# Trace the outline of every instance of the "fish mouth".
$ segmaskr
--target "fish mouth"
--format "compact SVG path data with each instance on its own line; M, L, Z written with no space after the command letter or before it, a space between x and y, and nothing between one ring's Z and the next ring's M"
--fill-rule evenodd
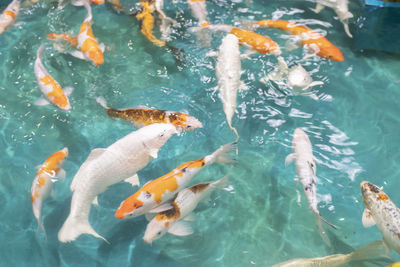
M366 192L367 190L374 193L380 193L380 188L373 184L367 181L364 181L360 183L360 186L363 192Z

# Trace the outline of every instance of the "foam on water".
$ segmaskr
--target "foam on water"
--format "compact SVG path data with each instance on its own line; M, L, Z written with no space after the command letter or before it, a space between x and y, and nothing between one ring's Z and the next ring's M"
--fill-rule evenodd
M140 33L138 23L134 17L116 14L109 6L93 6L94 35L107 46L104 65L96 68L89 63L58 52L48 43L43 62L50 73L63 87L70 86L76 88L70 97L72 110L66 113L52 106L40 107L32 104L40 96L33 70L36 51L49 32L65 32L76 34L86 14L85 9L68 5L59 11L55 2L43 2L22 10L18 21L25 22L0 36L0 193L0 263L5 266L27 265L62 266L88 265L111 266L264 266L299 257L319 257L337 253L348 253L381 237L376 227L365 229L361 223L363 204L359 184L364 179L381 186L396 204L400 206L397 190L400 186L398 162L400 162L399 111L397 103L400 98L399 56L380 53L360 53L352 50L352 41L344 33L342 24L334 18L333 11L328 9L319 14L312 13L315 4L305 1L254 1L253 6L248 7L241 1L207 1L211 22L229 24L242 20L269 18L291 20L317 28L342 50L345 62L331 62L317 58L308 59L303 65L311 73L314 80L322 80L326 84L312 88L321 100L316 101L306 96L293 96L290 90L269 82L266 86L258 80L272 70L277 61L275 56L256 54L242 61L242 79L250 90L238 92L237 111L232 122L240 133L238 164L233 168L216 164L201 172L192 183L215 180L230 172L230 188L214 192L211 202L199 205L193 235L185 237L168 235L148 246L142 239L147 221L141 217L124 221L116 220L114 213L120 202L135 191L126 183L116 184L99 197L99 206L91 209L90 220L95 230L110 241L111 245L90 236L83 236L73 243L63 244L57 241L57 233L69 213L71 194L68 186L76 172L93 148L108 146L135 129L128 123L108 118L104 110L94 99L102 95L111 107L124 108L139 105L178 111L186 110L202 122L205 127L173 138L160 150L159 157L138 173L142 183L157 178L183 163L209 154L221 145L233 141L235 137L229 129L216 90L215 59L204 57L209 48L199 47L188 28L195 25L185 1L165 1L166 14L178 20L181 26L173 33L171 45L183 50L180 58L165 49L152 45ZM291 152L292 133L297 126L303 128L309 136L317 159L318 192L320 196L319 208L322 216L341 228L337 230L327 229L333 247L327 247L320 238L300 185L296 186L294 166L284 167L285 156ZM56 198L47 200L43 206L43 219L48 238L36 235L37 223L32 213L29 194L36 166L65 145L70 153L64 167L67 173L65 183L55 183ZM268 35L283 47L289 36L278 30L259 30ZM304 56L302 48L290 52L283 50L283 57L292 65ZM211 48L217 50L223 34L216 34ZM367 266L384 266L389 260L361 263ZM358 7L353 2L350 8L357 17ZM7 3L1 1L0 10L4 9Z

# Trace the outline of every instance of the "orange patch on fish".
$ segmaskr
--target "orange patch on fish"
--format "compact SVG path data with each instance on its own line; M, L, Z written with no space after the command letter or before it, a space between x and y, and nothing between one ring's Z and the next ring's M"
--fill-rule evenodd
M33 203L35 199L34 195L31 193L31 202Z
M201 27L206 27L210 25L212 25L208 22L203 22L199 25L201 25Z
M3 10L3 15L7 15L11 17L13 18L11 19L15 19L15 13L14 12L9 10L5 10L4 12Z
M205 164L205 159L203 158L198 160L193 161L189 164L188 165L186 168L199 168L204 166Z
M387 195L382 193L380 193L378 194L379 200L383 201L387 201L389 199Z
M75 47L79 44L78 43L77 37L73 37L68 34L65 33L61 34L53 33L49 33L47 36L47 40L52 40L59 39L59 38L64 40L71 44L71 45Z
M189 188L193 193L200 193L206 189L207 187L208 189L209 183L200 183L202 184L198 184Z
M177 220L180 218L180 210L176 203L174 202L170 202L170 204L174 207L170 209L162 212L161 212L155 217L157 221L163 221L167 219L176 221Z
M41 176L40 178L39 176L38 182L38 186L39 188L45 185L46 181L46 179L45 178Z
M53 103L62 108L66 108L68 105L68 100L63 91L60 85L49 75L45 76L43 76L40 80L45 86L49 85L51 86L53 90L47 94L47 98L51 100Z
M137 209L138 208L142 206L143 206L144 203L136 198L136 192L135 194L125 200L117 210L115 214L115 217L119 219L123 219L125 216L125 214Z
M170 223L168 221L163 224L165 225L163 226L168 227Z
M104 0L90 0L90 3L95 5L104 4Z
M37 191L36 190L34 197L37 198L40 196L39 192Z
M68 154L68 152L64 153L63 151L58 151L47 158L45 162L43 163L38 172L36 175L40 175L44 173L51 174L56 174L58 171L59 170L58 165L62 161L63 161Z
M280 51L278 44L268 37L261 35L257 33L233 27L230 33L234 35L238 38L241 43L245 43L249 45L255 50L262 54L276 52Z

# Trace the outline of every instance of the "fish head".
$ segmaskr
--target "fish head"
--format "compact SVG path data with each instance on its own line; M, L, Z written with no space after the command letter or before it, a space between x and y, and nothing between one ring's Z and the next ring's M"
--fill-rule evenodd
M341 50L333 45L327 45L325 46L320 46L319 48L319 52L316 54L318 55L329 60L338 61L344 61L344 58L342 53Z
M312 79L309 73L300 65L293 66L295 67L290 68L288 76L288 84L295 89L301 89L308 86L312 81Z
M146 243L151 244L152 244L153 241L158 239L165 235L169 228L170 222L168 218L164 215L163 214L159 214L151 220L147 226L146 229L143 239Z
M309 146L311 146L311 143L307 134L300 128L296 128L293 135L292 145L294 149L298 147L300 147L304 145Z
M163 146L169 139L171 136L178 133L178 131L175 126L170 124L161 123L159 124L154 124L147 126L141 129L147 129L146 139L145 144L149 149L157 149L157 150Z
M144 208L144 202L138 199L136 195L138 194L134 194L121 203L120 206L115 213L115 217L119 219L132 218L143 214L147 211Z
M377 204L381 203L379 202L384 202L389 200L389 197L384 193L382 189L375 185L367 181L364 181L360 183L361 190L364 202L368 210L369 209L370 209Z
M186 120L184 124L183 131L191 131L198 128L202 128L203 126L201 122L197 119L194 117L187 115L186 118Z
M104 56L100 48L96 47L93 47L88 51L89 57L93 62L95 66L102 65L104 62Z

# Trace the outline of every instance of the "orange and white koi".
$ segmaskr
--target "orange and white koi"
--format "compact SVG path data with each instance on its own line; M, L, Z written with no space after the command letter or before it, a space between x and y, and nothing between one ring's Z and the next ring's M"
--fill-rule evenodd
M282 20L267 20L269 19L255 22L246 22L246 24L251 24L252 29L268 27L269 28L275 28L283 30L288 32L293 35L297 36L302 45L308 47L315 52L319 56L330 60L339 61L343 61L344 59L342 52L322 35L304 25L296 24L288 21Z
M103 43L99 43L93 34L92 27L92 14L90 4L86 1L84 1L83 4L87 10L87 15L85 19L81 25L79 33L77 37L74 37L64 33L64 34L51 33L47 35L47 39L55 41L54 44L55 48L64 53L64 49L60 45L60 41L66 41L70 45L75 48L80 50L67 51L68 53L75 57L85 60L90 61L96 66L100 65L104 63L104 56L103 54L105 47Z
M157 39L153 34L155 19L153 14L156 10L162 21L160 28L163 36L162 39L166 40L169 39L170 28L170 24L177 25L176 21L166 16L162 9L163 7L163 0L141 0L140 3L142 11L137 14L136 17L139 21L142 34L150 41L154 44L161 47L165 46L166 42L162 40Z
M187 185L193 178L196 174L206 167L216 162L219 162L229 164L234 164L235 162L232 158L228 157L227 154L236 150L236 142L223 145L213 153L203 158L185 163L165 175L147 183L134 194L122 202L115 214L115 217L119 219L130 218L135 217L150 212L158 212L169 209L172 206L168 204L160 205L173 198L175 194Z
M187 114L172 111L153 109L143 106L143 107L123 109L116 109L108 107L104 98L100 97L96 98L96 100L98 103L106 109L108 116L113 117L121 118L133 122L136 127L139 128L152 124L157 123L168 123L174 125L178 130L183 131L189 131L193 130L197 128L202 128L202 123L195 118Z
M45 162L40 166L38 171L33 181L31 189L31 195L32 207L35 218L38 220L38 232L45 232L43 224L41 218L41 209L43 201L51 194L53 194L53 180L56 179L63 180L65 177L65 172L62 168L63 164L68 154L68 148L66 147L61 150L53 154L45 160Z
M270 38L251 31L242 29L228 25L220 24L213 24L215 25L210 25L203 27L208 29L212 31L222 31L233 34L238 38L240 43L245 46L262 54L267 54L280 55L281 51L278 44ZM195 30L199 30L197 27Z
M71 1L72 5L77 6L84 6L84 2L87 1L87 0L73 0ZM96 5L100 5L105 3L105 1L103 0L88 0L89 1L90 4Z
M1 34L9 29L14 23L19 14L20 6L20 0L13 0L7 7L0 15L0 34Z
M370 227L376 224L377 227L383 237L384 243L390 248L400 254L400 211L383 190L375 185L367 181L363 181L360 185L364 202L366 208L363 213L362 220L364 227Z
M225 187L228 183L228 178L225 176L219 180L212 182L198 184L185 189L179 192L174 200L170 202L171 209L158 213L148 224L143 238L145 242L150 244L155 240L161 238L166 232L179 236L184 236L192 234L194 231L188 221L194 220L193 210L197 207L198 203L207 199L210 194L216 189Z
M34 72L37 80L38 86L42 93L45 98L42 97L35 101L35 105L46 105L51 103L56 106L63 110L67 110L71 109L70 102L69 104L68 95L74 90L71 88L66 88L64 92L58 82L54 80L52 76L48 73L43 64L41 58L42 53L45 48L45 44L42 44L37 51L37 58L34 65Z

